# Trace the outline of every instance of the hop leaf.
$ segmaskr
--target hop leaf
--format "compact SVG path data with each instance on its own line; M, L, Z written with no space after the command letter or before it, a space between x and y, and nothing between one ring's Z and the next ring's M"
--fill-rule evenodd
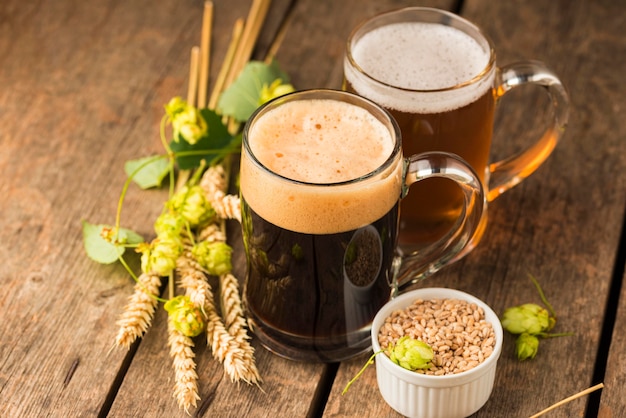
M266 97L270 88L276 80L280 80L276 88L280 85L288 85L280 83L289 83L288 76L279 67L275 60L269 65L263 62L257 61L249 61L235 81L220 96L217 107L219 112L226 116L230 116L241 122L245 122L260 105L263 88L267 88ZM280 87L281 91L287 89L287 87ZM277 94L276 90L273 93Z
M173 326L184 335L188 337L194 337L200 334L205 329L205 322L201 311L191 300L188 296L183 296L181 295L169 300L164 306L165 309L172 320Z
M430 367L430 363L434 357L434 353L431 347L425 342L411 338L407 336L402 336L390 350L389 357L395 363L406 369L413 371L419 369L426 369Z
M143 237L136 233L128 229L122 228L116 229L110 225L96 224L92 224L83 220L82 225L84 247L87 254L92 260L104 264L109 264L118 260L118 257L125 253L126 245L134 245L144 242Z
M225 155L239 149L241 142L241 134L235 135L230 134L227 127L222 120L222 116L212 110L204 108L199 111L201 116L208 126L208 132L192 145L186 141L171 141L169 145L171 149L176 155L176 161L180 169L186 170L198 167L203 159L209 165L220 159Z
M143 189L148 189L154 187L159 187L164 179L170 171L170 167L168 161L161 156L153 156L127 161L124 166L124 170L128 176L132 176L132 180Z

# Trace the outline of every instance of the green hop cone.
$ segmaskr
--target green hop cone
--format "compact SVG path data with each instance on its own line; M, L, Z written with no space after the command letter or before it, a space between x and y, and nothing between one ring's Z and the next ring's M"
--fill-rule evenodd
M184 226L185 221L183 217L178 214L174 212L168 211L164 211L156 220L154 226L155 231L158 236L165 235L171 236L180 234Z
M169 208L184 218L189 224L189 226L193 228L207 223L215 217L216 213L209 201L205 197L204 192L200 186L196 185L191 187L187 186L184 187L172 197L168 203Z
M165 303L164 307L173 323L174 327L184 335L188 337L194 337L200 334L205 329L205 322L201 311L197 306L193 304L188 296L178 296Z
M428 369L434 356L432 348L427 344L421 341L413 339L407 336L403 336L398 340L394 346L389 345L386 350L381 350L374 353L353 379L349 381L342 392L342 395L346 393L350 387L363 373L369 365L373 364L374 357L381 353L386 352L391 360L402 367L411 371L419 369Z
M431 347L427 344L421 341L406 336L402 336L391 349L389 357L395 363L408 370L426 369L430 367L430 363L434 357L434 353Z
M290 84L282 84L282 79L275 79L271 85L264 84L262 87L258 104L261 105L273 99L295 91L294 87Z
M137 251L141 253L141 267L143 272L148 273L154 273L163 276L167 276L176 268L176 262L182 251L182 247L178 237L171 237L163 236L155 239L149 244L142 244L138 246Z
M536 355L538 351L539 345L539 338L533 335L526 333L522 333L517 337L516 344L516 354L519 360L522 361L529 359L533 359Z
M207 270L209 274L218 276L228 273L232 270L231 256L233 251L231 247L225 243L221 242L210 242L204 241L195 245L192 250L192 253L198 262Z
M525 304L509 308L505 310L501 321L504 328L509 332L513 334L519 334L526 333L535 335L549 331L554 325L554 320L551 320L548 311L540 306L532 303Z
M175 142L179 142L179 138L183 138L187 142L192 145L196 144L199 140L207 134L208 128L206 122L197 109L179 97L171 98L169 103L165 107L166 113L171 121L173 130L173 137Z

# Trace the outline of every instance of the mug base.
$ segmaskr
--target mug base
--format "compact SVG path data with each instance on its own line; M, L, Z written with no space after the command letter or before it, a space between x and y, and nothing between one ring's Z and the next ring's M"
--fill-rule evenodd
M315 363L334 363L350 359L370 351L372 346L370 337L371 327L364 328L349 336L345 336L343 342L334 341L328 338L314 339L290 335L271 329L253 319L249 314L248 319L249 328L264 348L280 357L295 361Z

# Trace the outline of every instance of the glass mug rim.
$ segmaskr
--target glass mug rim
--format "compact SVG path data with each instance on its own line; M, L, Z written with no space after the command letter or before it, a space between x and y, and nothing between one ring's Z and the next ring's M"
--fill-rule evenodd
M359 23L351 32L347 38L345 55L351 67L370 82L380 86L410 93L434 93L449 92L471 86L484 80L496 67L496 54L494 45L490 38L486 35L480 27L468 20L454 13L445 10L429 7L411 6L380 13ZM354 57L352 52L353 46L359 38L360 32L367 33L370 25L374 25L386 19L391 19L378 27L382 27L390 24L415 21L420 22L437 24L455 28L462 31L481 43L485 43L489 51L489 60L483 69L477 74L468 80L463 81L454 85L441 88L429 89L418 89L399 86L377 79L361 67ZM412 17L415 20L401 19L393 20L396 16L400 17L405 15ZM468 32L467 28L479 35L480 39ZM466 28L457 27L461 24ZM431 20L423 18L428 16ZM434 17L440 18L434 21Z
M342 187L363 182L386 172L392 165L397 163L398 156L402 157L402 140L400 128L395 120L387 110L369 99L347 91L325 88L315 88L295 91L273 99L256 109L246 123L242 133L243 150L249 156L252 163L266 173L290 183L301 186L330 188L335 187ZM327 183L309 182L290 178L274 171L262 163L253 152L249 143L249 132L254 122L268 112L288 101L305 100L325 100L343 101L360 107L366 105L365 109L386 126L394 141L394 147L387 159L375 169L364 175L345 181Z

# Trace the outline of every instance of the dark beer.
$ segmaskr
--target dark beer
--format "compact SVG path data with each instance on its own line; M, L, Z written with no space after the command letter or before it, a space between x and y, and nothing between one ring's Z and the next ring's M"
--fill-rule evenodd
M438 23L402 22L368 29L364 27L354 35L344 67L345 89L369 98L387 109L397 121L401 129L404 154L411 155L429 151L443 151L459 155L471 165L484 183L489 159L495 104L493 85L495 69L490 61L489 44L481 44L471 36L461 30ZM438 238L450 228L459 215L462 205L462 194L453 182L443 179L430 179L414 185L401 203L400 222L400 243L405 248L422 247Z
M253 332L267 348L289 358L310 361L339 361L370 349L369 327L376 312L390 297L399 200L402 181L402 157L392 130L362 107L335 100L298 100L281 104L254 119L245 132L240 172L243 235L248 265L244 294L245 307Z
M349 231L325 234L308 234L291 231L272 224L256 214L243 198L242 203L244 238L248 253L248 271L244 294L247 314L256 334L264 345L284 356L310 361L337 361L370 349L369 326L376 312L390 299L390 267L394 252L397 205L386 215L365 227Z

